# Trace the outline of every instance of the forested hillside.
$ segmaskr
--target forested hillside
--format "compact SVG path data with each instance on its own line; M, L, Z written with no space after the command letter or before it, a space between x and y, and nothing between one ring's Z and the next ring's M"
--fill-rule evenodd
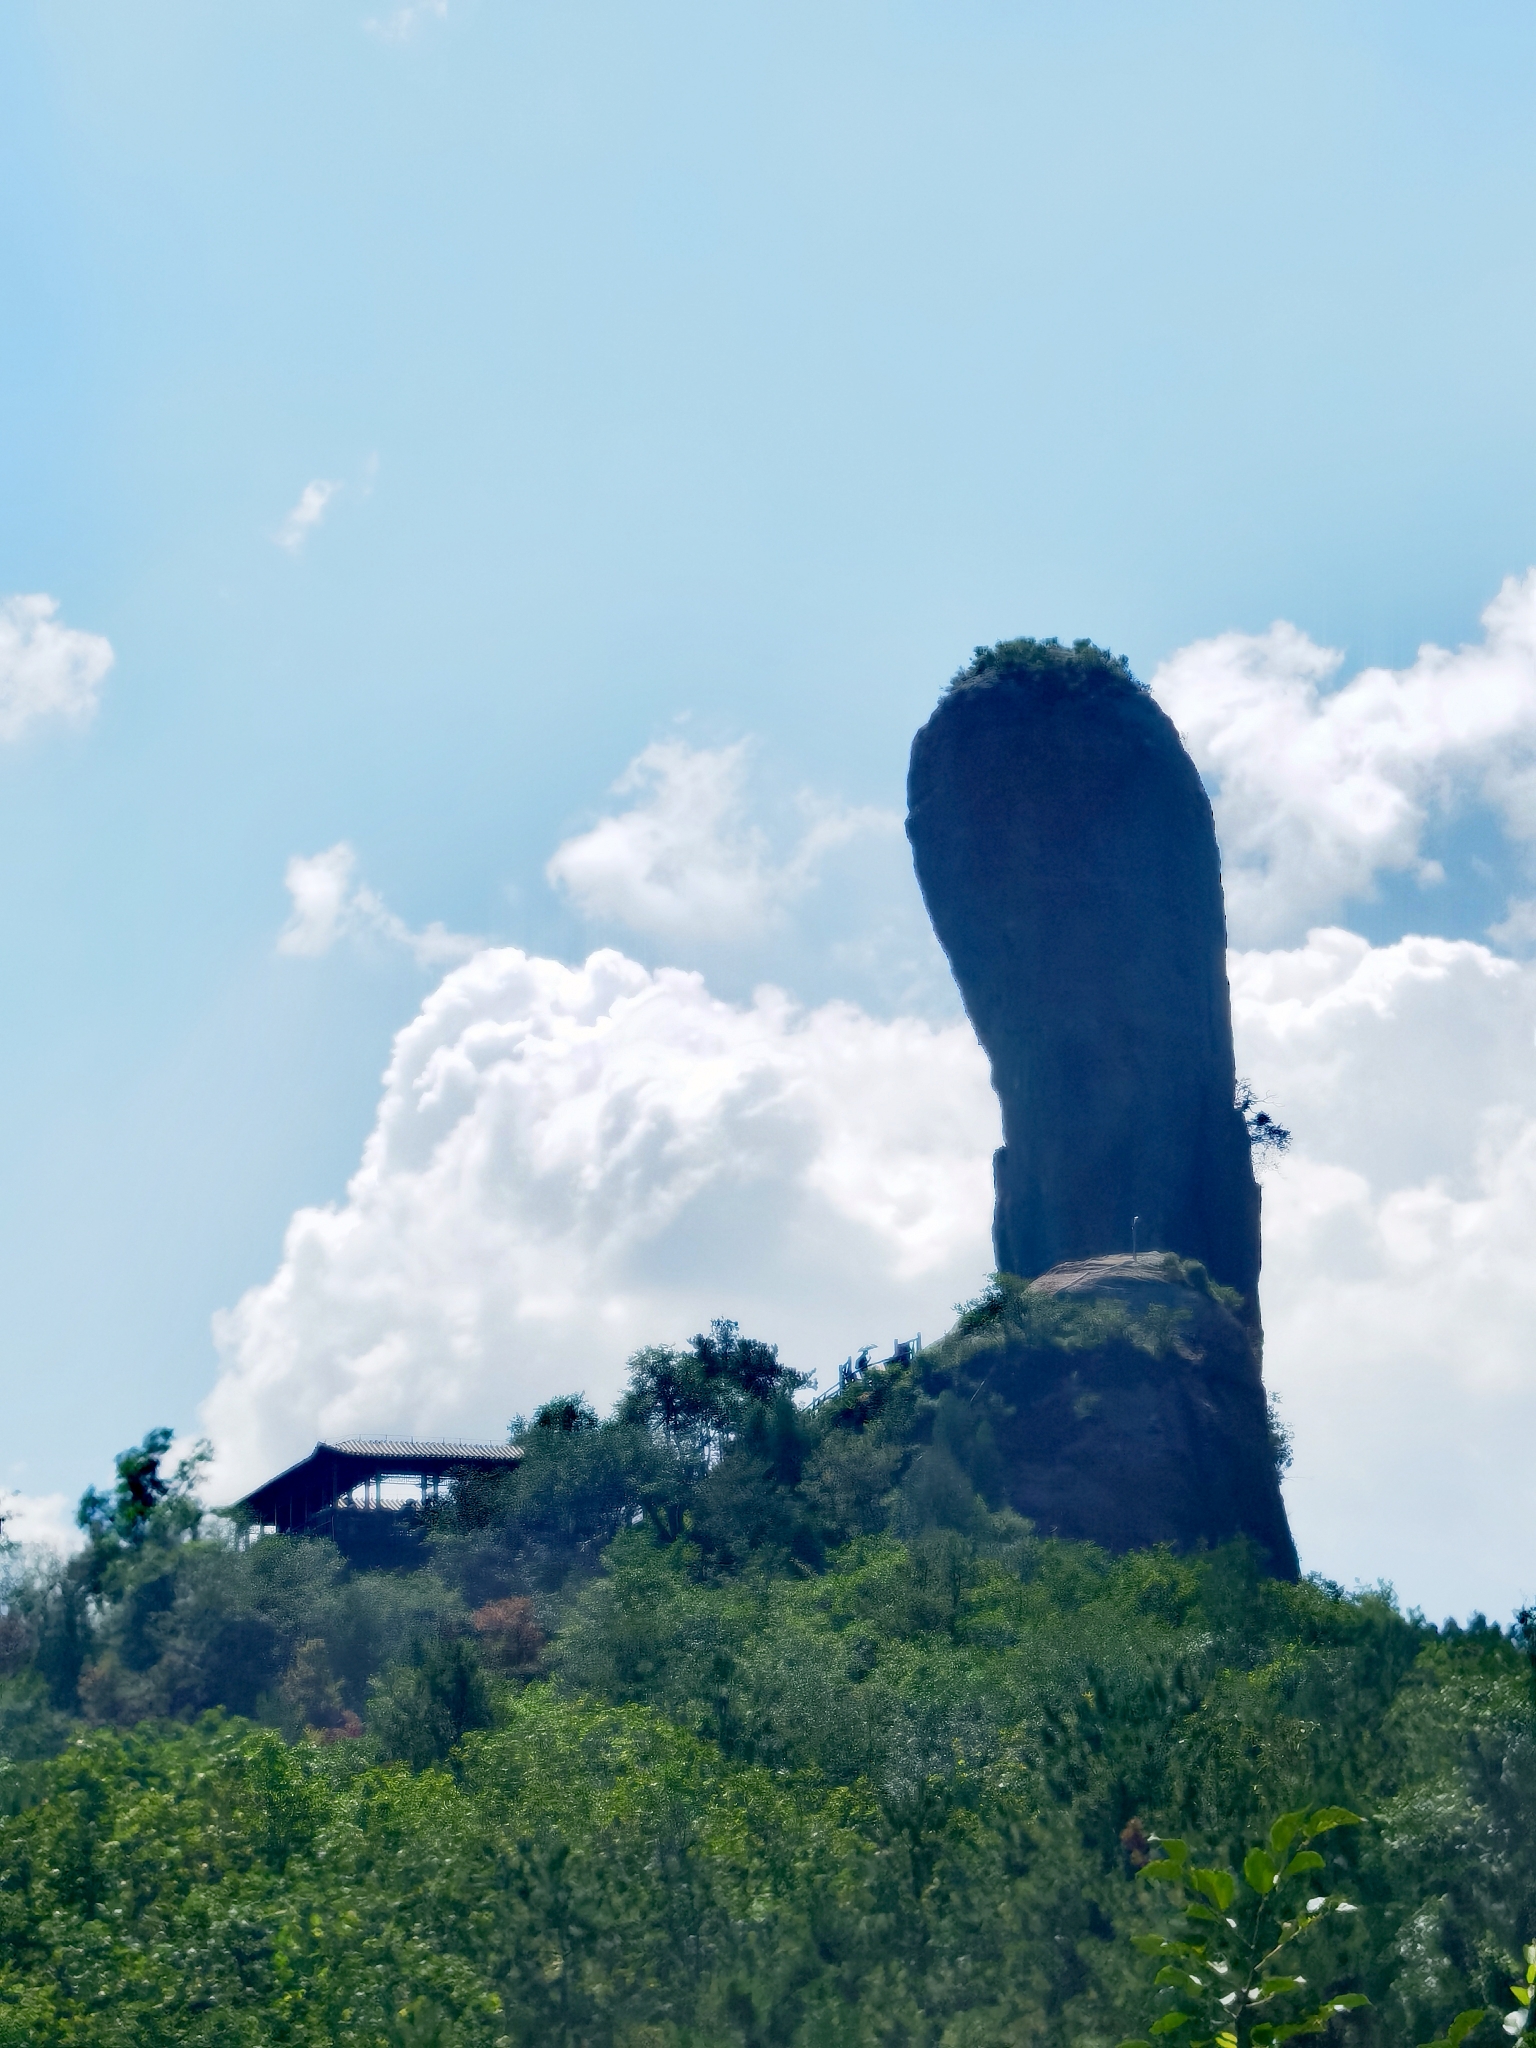
M1171 1335L1157 1319L1025 1296L1005 1281L966 1308L949 1339L807 1411L773 1349L719 1323L688 1347L638 1353L625 1397L605 1421L572 1395L513 1425L527 1455L516 1474L450 1488L409 1571L357 1572L325 1541L242 1536L196 1502L196 1463L167 1474L163 1433L123 1458L114 1492L86 1497L87 1549L64 1565L10 1560L3 1620L0 2043L793 2043L1113 2043L1145 2032L1168 2003L1128 1936L1170 1928L1170 1899L1137 1874L1177 1835L1232 1870L1273 1815L1336 1801L1364 1818L1318 1838L1326 1872L1306 1882L1360 1907L1311 1928L1310 1982L1372 2001L1329 2023L1340 2042L1428 2042L1460 2008L1507 2005L1507 1973L1536 1929L1536 1698L1524 1641L1484 1622L1435 1628L1377 1593L1268 1579L1247 1549L1110 1556L1043 1538L1000 1507L997 1441L1009 1404L993 1373L1002 1332L1041 1350L1125 1344L1154 1362Z

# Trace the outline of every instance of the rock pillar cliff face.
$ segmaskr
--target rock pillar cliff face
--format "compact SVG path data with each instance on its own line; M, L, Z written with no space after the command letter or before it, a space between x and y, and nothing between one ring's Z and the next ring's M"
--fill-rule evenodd
M991 1066L1005 1137L995 1159L994 1250L998 1269L1032 1277L1065 1261L1131 1250L1134 1217L1140 1245L1171 1248L1244 1296L1244 1318L1256 1331L1260 1208L1245 1121L1234 1105L1234 1067L1219 860L1209 799L1173 725L1123 663L1084 643L1012 641L984 651L956 678L912 745L907 828L923 897Z

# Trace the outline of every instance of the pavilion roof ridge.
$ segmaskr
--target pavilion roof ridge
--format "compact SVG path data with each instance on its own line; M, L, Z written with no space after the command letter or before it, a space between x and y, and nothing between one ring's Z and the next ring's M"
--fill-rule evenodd
M396 1455L410 1453L436 1457L464 1454L482 1458L504 1458L511 1462L518 1461L522 1454L518 1447L506 1442L498 1444L472 1441L381 1437L382 1438L325 1439L318 1442L315 1448L351 1456Z

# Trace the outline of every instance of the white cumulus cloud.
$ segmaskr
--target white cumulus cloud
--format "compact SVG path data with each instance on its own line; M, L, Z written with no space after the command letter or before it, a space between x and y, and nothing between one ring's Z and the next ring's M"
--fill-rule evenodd
M37 1495L16 1491L0 1492L0 1516L3 1520L3 1538L6 1543L20 1546L23 1551L47 1550L67 1554L81 1547L86 1539L75 1521L75 1504L60 1493Z
M320 957L347 936L373 936L408 950L421 966L442 965L469 957L485 943L474 936L452 933L436 920L417 932L406 925L369 886L356 879L357 857L349 843L342 841L314 856L291 856L285 871L285 884L292 902L291 913L277 940L277 951L296 957Z
M610 950L578 967L496 948L451 972L398 1037L372 1133L343 1201L294 1215L277 1272L216 1320L223 1370L202 1417L218 1448L217 1497L230 1497L329 1434L499 1432L511 1413L573 1386L607 1402L635 1345L687 1335L718 1313L781 1342L789 1362L825 1373L853 1344L941 1326L990 1265L990 1153L998 1127L985 1061L967 1025L878 1020L846 1003L805 1011L771 988L746 1005L719 1001L696 973L648 970ZM1297 1431L1297 1462L1287 1486L1305 1566L1348 1580L1386 1575L1431 1612L1507 1609L1536 1585L1526 1534L1536 1511L1536 1475L1519 1448L1536 1434L1536 1261L1536 970L1470 942L1417 937L1379 948L1344 930L1318 929L1295 947L1231 957L1239 1061L1296 1133L1293 1152L1265 1182L1267 1370Z
M1345 930L1320 929L1294 950L1235 954L1231 962L1238 1058L1295 1132L1294 1151L1266 1183L1264 1200L1266 1371L1297 1430L1296 1466L1286 1488L1304 1565L1343 1578L1393 1576L1402 1595L1439 1616L1478 1601L1503 1614L1536 1588L1529 1533L1536 1510L1536 1472L1519 1449L1536 1435L1536 1370L1528 1335L1536 1321L1536 971L1472 943L1413 936L1380 948Z
M302 548L310 533L322 520L329 504L342 487L338 481L326 479L313 479L305 486L299 499L286 516L274 538L276 544L294 554Z
M844 808L800 800L803 828L792 852L777 860L765 832L749 820L746 787L748 742L708 750L673 740L651 744L632 762L613 787L616 795L636 794L636 803L561 844L547 864L546 877L588 917L676 941L753 940L778 923L786 907L812 888L825 855L862 832L897 830L895 814L868 807Z
M1504 948L1518 954L1526 954L1536 951L1536 898L1511 898L1508 904L1506 917L1488 927L1488 935Z
M16 595L0 600L0 741L16 741L35 723L53 716L80 727L90 724L98 706L100 686L116 659L106 637L65 626L58 619L58 601L43 593Z
M1228 633L1182 648L1157 670L1151 685L1211 786L1233 937L1251 943L1286 939L1369 891L1381 870L1413 873L1433 884L1440 871L1422 852L1427 825L1470 800L1491 804L1516 840L1536 842L1536 570L1507 581L1483 614L1483 641L1451 651L1427 644L1405 670L1369 668L1336 686L1342 657L1284 622L1259 635Z
M684 1338L721 1313L780 1343L789 1363L825 1373L852 1346L947 1321L953 1301L975 1289L990 1264L990 1158L998 1123L984 1059L968 1027L877 1021L845 1003L805 1012L771 988L744 1006L717 1000L696 973L647 970L615 951L600 951L578 968L503 948L484 952L448 976L397 1040L374 1127L343 1203L294 1215L277 1273L216 1320L223 1372L204 1410L224 1495L260 1480L326 1434L500 1434L509 1416L558 1390L581 1386L601 1402L616 1393L627 1355L642 1342Z

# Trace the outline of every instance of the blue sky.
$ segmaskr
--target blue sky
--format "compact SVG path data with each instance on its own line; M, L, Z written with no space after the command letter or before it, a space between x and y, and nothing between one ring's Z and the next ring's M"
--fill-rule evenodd
M1289 619L1356 669L1471 640L1500 581L1536 563L1534 15L1528 6L700 5L269 4L259 8L21 0L0 19L0 593L50 592L69 627L107 637L117 657L88 731L44 723L0 751L0 936L11 971L0 1031L0 1201L10 1485L74 1495L152 1422L191 1427L216 1371L208 1318L272 1275L294 1209L340 1199L374 1115L390 1043L443 973L381 939L306 958L279 953L286 862L344 841L393 913L573 961L606 936L644 963L696 966L732 1001L769 974L804 999L953 1016L923 947L899 845L877 837L793 916L720 940L602 928L543 878L554 847L593 824L625 766L658 739L710 750L751 738L752 789L769 841L794 838L797 799L899 810L909 736L970 646L1015 632L1091 634L1147 674L1188 643ZM1421 851L1447 870L1434 891L1392 871L1343 920L1379 945L1410 931L1476 937L1528 883L1520 833L1475 801L1428 821ZM283 524L315 481L335 488L295 546Z

